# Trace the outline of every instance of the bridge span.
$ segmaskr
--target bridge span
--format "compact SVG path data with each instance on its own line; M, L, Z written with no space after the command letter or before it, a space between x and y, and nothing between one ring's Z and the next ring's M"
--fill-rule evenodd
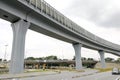
M66 17L58 11L43 0L0 0L0 18L1 18L8 21L12 23L13 35L13 42L11 60L10 69L10 73L14 74L15 73L19 73L23 72L24 54L25 40L25 36L28 29L30 29L43 34L59 39L72 44L75 51L76 61L76 69L78 70L82 69L81 52L81 47L85 47L91 49L97 50L99 52L101 59L102 68L105 68L104 52L108 52L115 55L120 56L120 45L115 44L111 42L105 40L87 31L80 26L73 22L73 21Z

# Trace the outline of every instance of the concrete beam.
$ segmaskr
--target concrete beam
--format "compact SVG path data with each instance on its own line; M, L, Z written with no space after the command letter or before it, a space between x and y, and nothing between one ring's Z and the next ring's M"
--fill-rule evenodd
M101 68L106 68L104 55L104 51L102 50L97 51L99 52L101 60Z
M25 43L25 39L26 33L30 25L30 23L23 20L20 20L16 22L11 25L12 26L13 34L13 39L12 52L10 66L9 73L11 74L15 74L22 73L24 70L24 57Z
M76 70L81 70L82 68L81 53L81 50L82 44L78 44L80 43L76 44L73 44L73 45L75 52L75 60L76 66Z

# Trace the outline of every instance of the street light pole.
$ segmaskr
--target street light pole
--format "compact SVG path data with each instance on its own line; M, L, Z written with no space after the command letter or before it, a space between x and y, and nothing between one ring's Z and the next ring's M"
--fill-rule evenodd
M8 45L5 45L5 51L4 58L4 62L6 60L7 48Z

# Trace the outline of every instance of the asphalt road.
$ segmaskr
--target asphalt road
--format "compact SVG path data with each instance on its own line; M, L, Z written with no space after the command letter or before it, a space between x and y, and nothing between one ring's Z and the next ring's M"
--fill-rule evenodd
M120 75L112 75L111 72L106 72L102 73L99 73L92 75L87 76L74 79L72 80L114 80L118 77L120 76Z
M32 77L27 78L17 79L15 80L114 80L119 76L120 76L120 75L113 75L112 76L111 72L109 72L97 73L86 75L85 74L87 73L73 72L69 72L65 71L67 72L63 72L59 74L51 75L42 76Z

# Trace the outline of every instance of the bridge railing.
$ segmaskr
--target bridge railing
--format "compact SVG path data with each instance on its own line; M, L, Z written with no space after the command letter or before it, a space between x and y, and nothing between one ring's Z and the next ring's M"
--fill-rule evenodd
M33 5L35 7L40 10L40 12L45 14L53 19L62 25L63 25L69 29L70 30L84 36L88 39L93 41L94 42L104 45L108 47L109 45L109 47L113 47L117 49L120 47L118 47L119 45L116 46L116 44L114 44L103 39L99 37L98 37L82 28L78 25L68 18L66 17L50 5L46 2L43 0L22 0L25 1L29 4Z
M74 21L72 21L66 17L54 8L46 2L43 0L24 0L26 1L30 4L39 9L40 11L41 12L52 18L61 24L67 27L72 30L76 31L77 32L81 32L79 31L78 30L78 25L74 23L72 22ZM81 30L81 29L80 28L80 30ZM82 31L83 31L83 30L82 29Z

